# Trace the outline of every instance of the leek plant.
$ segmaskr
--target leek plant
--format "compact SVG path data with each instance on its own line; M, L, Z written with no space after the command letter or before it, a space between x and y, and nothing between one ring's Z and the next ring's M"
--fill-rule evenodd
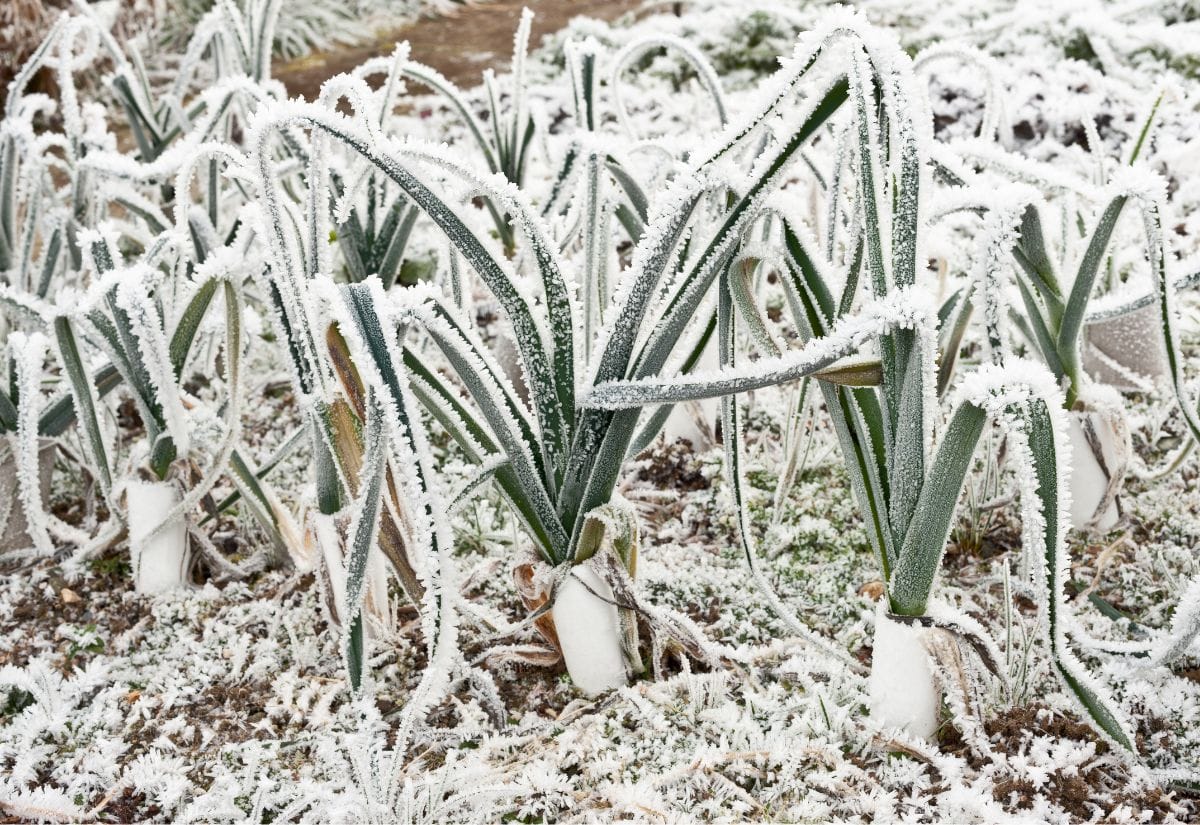
M208 278L183 301L179 319L164 321L163 271L144 261L126 266L115 246L115 234L86 230L80 236L93 285L86 293L67 293L54 304L8 291L2 296L5 307L22 325L52 330L56 355L69 390L43 405L39 385L49 340L39 333L22 337L22 355L18 357L17 438L24 461L36 450L37 439L62 435L73 422L78 425L89 475L113 517L93 538L47 514L30 489L33 480L22 473L23 500L36 548L46 555L54 552L50 534L76 544L77 557L101 550L127 529L133 545L135 579L141 592L155 592L185 582L189 556L186 517L207 495L228 462L238 438L240 409L241 287L210 267ZM193 420L180 382L204 315L223 283L225 309L222 354L228 391L221 437L206 475L194 462L190 431L217 423ZM131 452L127 469L118 463L100 399L122 385L134 403L145 430L144 446ZM194 482L183 497L178 490L184 482Z
M274 291L277 317L293 358L296 387L310 410L321 513L333 516L345 507L347 449L332 448L340 409L367 368L411 394L492 477L543 561L556 570L553 595L599 547L634 547L633 520L596 515L618 505L613 496L623 460L646 426L661 426L661 417L578 404L580 391L615 379L658 375L675 356L684 361L690 354L679 342L706 307L705 296L758 219L764 197L781 185L799 151L848 98L846 72L819 78L816 94L795 107L792 86L808 72L800 58L793 76L778 77L764 93L768 102L754 120L729 128L645 209L646 218L628 269L621 274L601 328L588 337L579 330L588 288L577 284L559 252L561 244L517 187L502 174L479 175L446 149L414 138L394 139L375 127L374 93L357 78L335 78L336 91L356 103L353 118L334 111L332 96L317 104L293 102L261 114L249 139L253 154L246 162L257 181L271 253L271 275L263 288ZM354 307L353 323L330 324L325 301L316 299L331 270L329 223L339 209L333 169L370 168L387 178L431 222L500 305L515 342L528 392L527 402L450 297L429 288L380 291L371 279L344 288ZM516 241L512 261L476 226L475 215L452 197L456 192L484 198L510 219ZM597 558L590 587L608 601L628 587L629 557L614 565ZM306 130L303 171L278 164L282 136L294 135ZM785 118L788 134L763 153L757 124L777 114ZM355 330L371 345L341 364L337 336L350 340ZM393 565L419 569L422 552L410 542L402 553L387 554ZM580 245L608 246L605 224L588 214L582 231L602 233ZM402 425L411 428L414 417L399 391L391 394ZM729 178L740 161L750 165L749 187L734 186ZM444 358L448 373L433 367L426 351L432 347ZM623 669L592 686L605 687L626 678ZM404 477L409 466L396 461L390 471ZM395 431L389 442L405 443L405 431ZM637 659L628 647L617 661ZM584 106L592 106L594 90L583 95ZM827 46L811 44L813 59Z
M1161 220L1166 195L1158 175L1136 165L1142 148L1150 133L1156 101L1125 164L1113 173L1107 186L1100 189L973 141L960 148L965 156L1005 175L1034 178L1054 191L1070 185L1069 195L1089 197L1102 205L1089 230L1079 209L1073 210L1078 228L1064 227L1059 251L1049 243L1041 192L1024 183L999 185L951 161L938 164L939 176L954 188L945 212L971 209L984 217L973 279L959 292L948 327L956 331L955 349L976 303L982 305L987 346L993 362L1002 362L1013 331L1044 363L1064 392L1064 407L1070 414L1075 469L1072 492L1072 525L1078 529L1111 529L1118 518L1117 497L1132 456L1123 404L1115 392L1090 379L1085 370L1085 332L1089 324L1127 317L1140 310L1154 312L1155 297L1196 284L1196 274L1168 281ZM1120 218L1132 210L1140 219L1151 288L1144 297L1130 298L1125 286L1102 312L1089 311L1103 281L1115 281L1112 240L1120 232ZM1161 347L1171 366L1167 373L1190 435L1185 452L1200 432L1198 417L1178 375L1178 346L1172 331L1177 321L1160 301L1155 322L1142 332L1151 348ZM1064 286L1061 269L1073 264L1075 271L1069 286ZM1015 286L1020 302L1010 306L1006 293L1010 284ZM1147 342L1116 341L1109 346L1144 346ZM1080 238L1078 252L1071 241L1076 233Z

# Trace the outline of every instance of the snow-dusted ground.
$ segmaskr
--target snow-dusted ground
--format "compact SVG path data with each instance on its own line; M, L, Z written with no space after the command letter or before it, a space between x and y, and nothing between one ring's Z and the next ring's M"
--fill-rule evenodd
M1130 767L1080 723L1043 666L1028 599L1006 614L1003 569L1013 561L1017 533L1006 513L996 517L980 549L952 548L942 594L984 622L1000 641L1015 691L1006 699L990 676L951 696L956 718L941 729L937 746L883 734L865 717L865 675L797 641L756 595L737 548L717 450L702 452L660 448L631 467L625 495L641 509L652 537L642 552L638 579L650 600L694 619L721 650L724 667L706 667L668 656L663 680L645 681L592 701L579 697L559 667L532 667L501 655L486 622L520 619L507 571L513 554L485 535L492 516L484 505L461 522L465 592L481 621L468 623L463 648L492 680L460 684L418 730L410 758L393 777L386 750L405 697L425 664L415 616L403 617L394 643L375 662L377 695L355 704L345 688L339 644L329 629L312 578L270 573L239 583L150 600L134 595L118 555L74 571L43 564L5 578L0 596L0 679L9 691L0 744L10 783L34 789L5 798L9 813L30 818L53 815L221 820L268 815L314 819L492 820L509 811L528 821L602 817L804 820L1080 821L1102 813L1104 821L1186 821L1197 816L1195 799L1164 790L1161 771L1189 768L1200 750L1200 668L1138 672L1110 667L1105 672L1137 726L1148 767ZM771 549L770 577L787 604L858 662L869 661L874 566L827 432L819 432L806 470L764 544ZM1135 525L1114 549L1077 547L1074 577L1146 625L1161 625L1164 599L1179 580L1196 572L1200 496L1184 474L1161 488L1131 496ZM757 524L767 529L777 447L766 439L751 463ZM1096 635L1117 636L1110 621L1080 598L1077 608ZM759 420L771 418L770 400L759 397ZM518 633L503 643L536 640Z
M313 577L272 572L150 600L133 594L125 549L78 567L41 562L0 575L0 806L16 819L499 821L756 819L793 821L1196 821L1200 800L1170 783L1195 779L1200 759L1200 661L1185 658L1173 669L1141 669L1097 651L1088 658L1135 722L1144 764L1132 765L1090 733L1047 671L1032 601L1020 591L1018 505L978 506L1012 492L1007 475L993 488L976 476L945 564L940 597L979 619L1001 645L1011 693L973 663L943 676L953 716L933 743L903 740L875 728L864 711L877 573L832 436L818 413L803 471L779 508L773 503L790 391L769 390L747 397L752 518L770 580L785 603L846 659L799 641L759 594L738 549L719 449L660 444L628 467L621 492L640 512L644 537L636 577L646 601L694 621L712 643L715 664L667 650L660 675L596 699L581 698L558 665L530 664L520 656L539 638L525 625L510 570L528 551L496 500L481 498L454 518L465 601L461 646L474 674L418 724L402 762L393 763L390 747L427 657L417 616L401 608L394 637L376 645L373 694L355 703L346 688L340 647ZM1200 235L1197 56L1180 31L1163 27L1188 4L1027 4L983 16L974 2L880 2L864 7L875 21L895 25L906 46L966 42L992 53L1009 86L996 102L1002 138L1030 156L1090 176L1098 163L1081 118L1090 118L1114 165L1160 85L1168 90L1154 159L1170 182L1174 252L1188 260ZM1072 542L1074 609L1093 637L1122 641L1141 632L1115 610L1145 628L1164 628L1183 584L1200 572L1200 495L1195 458L1162 482L1131 482L1123 501L1128 518L1102 542ZM727 89L744 87L770 69L810 18L808 12L766 2L688 6L684 15L650 14L614 25L577 21L538 55L532 96L550 123L563 103L557 48L568 34L620 46L619 27L684 36L712 58ZM709 110L677 61L656 57L625 94L634 122L645 132L700 139ZM256 401L246 418L250 452L261 461L299 421L285 389L286 366L265 349L250 366ZM933 99L938 133L966 136L981 122L986 89L979 71L938 74ZM1142 459L1158 461L1183 430L1164 391L1131 399L1131 422ZM453 140L462 134L440 102L421 99L407 124L415 131ZM261 539L249 524L223 520L211 534L224 551L244 559ZM308 482L303 449L271 477L288 501ZM953 262L964 248L952 225L931 245ZM73 490L55 491L63 516L70 517ZM1185 334L1190 363L1196 362L1194 323Z

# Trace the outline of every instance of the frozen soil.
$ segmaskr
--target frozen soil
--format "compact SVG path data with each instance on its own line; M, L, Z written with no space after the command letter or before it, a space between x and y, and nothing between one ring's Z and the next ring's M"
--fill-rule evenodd
M511 576L527 551L497 499L486 495L455 518L464 607L460 644L468 672L416 725L402 763L388 761L406 722L405 705L429 658L417 612L403 605L375 642L370 698L352 699L345 682L340 644L318 578L270 568L230 582L201 567L189 591L149 600L133 594L124 545L90 561L49 560L0 570L0 770L19 792L0 799L0 814L11 820L463 820L528 822L600 819L846 821L1188 822L1200 820L1200 798L1194 791L1200 751L1200 658L1187 656L1173 669L1145 669L1097 650L1085 654L1135 724L1143 763L1133 765L1092 733L1048 673L1032 596L1018 584L1022 565L1017 503L982 509L997 494L978 473L962 503L939 584L943 598L981 621L1005 653L1000 676L982 675L976 661L945 669L946 720L934 744L900 739L873 726L865 711L874 603L882 588L831 433L818 423L801 473L779 507L773 502L788 407L784 393L760 392L747 400L752 519L768 581L823 646L803 641L762 599L737 546L719 446L661 442L627 467L620 493L638 509L643 531L637 581L647 602L694 622L712 646L711 662L665 649L657 672L596 700L580 696L525 619ZM1132 480L1124 497L1125 519L1111 535L1072 542L1072 604L1082 627L1096 638L1120 642L1168 625L1181 585L1200 571L1200 495L1195 461L1156 485ZM1029 82L1012 95L1014 139L1032 155L1080 166L1092 162L1063 99L1081 96L1114 115L1097 129L1111 149L1127 139L1141 101L1117 96L1073 39L1075 9L1003 24L1001 37L956 3L867 3L876 20L895 25L910 48L956 37L1028 59ZM764 2L752 14L701 4L683 14L647 14L635 25L695 41L734 89L771 70L805 20L798 12L765 17ZM654 57L627 98L638 125L659 134L695 126L697 94L684 66ZM268 360L249 365L256 404L245 422L247 451L261 463L301 421L288 392L284 364ZM478 47L413 53L466 84L507 53L516 5L496 2L441 27L456 38L485 11L501 21L478 29ZM1147 463L1161 460L1182 431L1164 394L1132 399L1134 440ZM935 112L939 134L970 133L979 122L977 79L966 73L938 81ZM532 73L550 76L568 34L618 46L626 34L602 21L576 20L549 40ZM226 518L206 529L231 561L258 559L262 540L247 518ZM1178 152L1180 178L1186 181L1186 136L1195 129L1194 83L1166 113L1161 150ZM366 51L282 69L288 88L309 95L334 70L361 62ZM1191 254L1199 228L1193 187L1173 187L1177 248ZM301 448L271 478L284 501L300 500L308 482L308 457ZM453 142L461 136L442 105L422 98L411 126ZM59 473L55 509L63 518L85 518L88 507L70 473ZM1157 76L1151 57L1139 53L1123 71ZM569 6L547 2L532 4L549 32L564 22L541 11ZM552 123L567 102L535 89ZM1041 151L1045 134L1069 148L1060 158ZM134 413L120 422L126 439L141 427ZM643 626L644 659L655 658ZM370 51L390 51L390 34Z
M468 87L477 84L484 68L501 69L510 57L512 36L524 8L529 8L535 15L530 41L536 45L544 36L558 31L573 17L580 16L601 20L612 20L641 7L639 0L490 0L484 3L465 6L445 15L431 16L379 34L373 41L354 48L316 53L275 66L274 75L284 83L290 95L315 99L322 83L333 74L349 71L371 57L390 54L397 43L410 41L413 58L435 68L454 83Z
M595 700L578 696L559 665L529 663L515 652L540 640L528 627L500 635L490 628L522 618L511 588L511 557L481 553L482 541L463 540L459 554L468 606L461 647L477 668L421 721L405 762L397 768L411 819L454 818L483 811L529 821L599 817L876 821L923 819L954 821L1195 821L1200 799L1167 781L1195 760L1200 712L1200 675L1193 658L1172 672L1128 673L1094 654L1137 727L1147 766L1132 766L1090 732L1042 668L1032 601L1018 597L1013 614L1003 610L1003 570L1020 556L1008 513L991 521L988 551L953 545L941 592L992 629L1006 655L1013 695L1005 697L994 677L952 676L947 719L935 744L902 740L874 728L866 715L864 665L869 665L874 568L828 433L818 428L808 462L780 517L770 524L778 442L763 437L750 454L756 525L763 533L768 575L780 594L815 632L852 655L845 663L801 641L762 603L736 549L718 449L660 443L629 466L623 493L642 513L647 534L638 565L639 583L656 607L690 616L720 652L720 665L704 664L668 650L659 675ZM416 612L401 610L394 633L376 644L374 698L355 701L345 688L340 650L313 576L273 572L151 600L132 593L123 551L80 565L43 563L5 571L0 597L0 761L34 791L3 802L13 820L58 816L100 819L351 818L379 803L405 700L427 661ZM1095 597L1148 625L1159 626L1167 581L1193 570L1200 524L1177 504L1198 499L1193 482L1181 475L1164 490L1130 494L1128 531L1155 538L1122 544L1117 559L1100 563L1097 546L1077 544L1073 574ZM1092 601L1079 598L1075 609L1098 637L1122 638L1129 624L1105 618ZM464 535L492 521L486 500L459 526ZM759 392L751 412L769 433L774 402Z

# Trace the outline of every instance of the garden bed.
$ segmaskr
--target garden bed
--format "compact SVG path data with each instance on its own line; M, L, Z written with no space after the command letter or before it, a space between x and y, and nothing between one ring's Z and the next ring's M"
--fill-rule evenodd
M0 557L0 812L6 821L519 821L1200 822L1200 646L1184 633L1200 580L1200 458L1181 452L1195 432L1199 98L1188 4L1167 4L1144 17L1103 5L1093 15L863 3L862 17L805 5L536 3L529 57L478 87L479 71L507 65L520 6L498 1L389 33L370 45L272 65L247 27L244 73L214 71L197 52L187 103L211 106L185 117L210 129L174 144L165 104L143 122L121 120L122 90L111 84L77 114L87 148L46 167L46 213L70 223L80 261L54 257L47 290L13 261L1 295L11 356L13 422L1 414L25 508L32 493L28 447L55 398L73 398L76 422L51 434L57 443L50 495L38 508L27 545ZM1071 311L1045 280L1020 191L1062 225L1042 220L1067 279L1096 278L1093 321L1133 297L1160 294L1153 249L1162 248L1174 303L1162 312L1179 370L1110 391L1130 436L1115 525L1072 530L1062 474L1056 499L1044 474L1067 466L1068 399L1099 369L1083 332L1067 347L1035 335L1035 298L1054 324ZM719 157L723 124L754 116L769 101L767 80L800 36L838 23L858 28L879 73L880 101L854 109L856 89L834 70L819 69L794 106L767 108L753 132L765 153L801 133L831 99L844 120L818 121L811 153L786 156L762 225L736 223L742 189L769 165ZM597 380L621 341L615 314L636 301L629 274L646 272L659 248L641 241L669 234L673 203L697 212L674 240L718 245L723 220L747 236L668 347L691 348L711 314L712 342L638 373L686 301L693 251L653 286L666 308L629 345L646 346L616 378ZM898 608L909 584L884 573L883 529L863 517L864 488L897 500L953 474L939 456L964 408L982 419L951 492L946 529L928 549L933 579L915 613ZM920 220L913 205L913 285L903 284L904 198L884 207L886 280L853 241L873 234L861 198L827 208L828 191L861 191L850 126L874 129L881 114L902 124L865 144L889 162L888 195L916 184L903 180L904 109L888 96L928 87L919 134ZM585 552L616 606L624 687L586 693L553 633L553 600ZM927 620L937 726L929 735L883 722L870 678L881 605L905 620ZM175 482L198 495L178 522L192 531L181 586L146 594L122 510L130 481ZM580 433L557 444L554 429L608 406L681 402L639 445L634 425L598 507L571 510L573 461L596 460ZM854 462L846 432L879 434L916 468ZM1126 217L1087 270L1109 198L1153 202L1141 221ZM403 156L438 191L384 203ZM13 201L39 264L51 255L23 183ZM868 359L802 359L820 341L856 336ZM28 135L71 129L70 104L28 117ZM840 321L822 318L820 284L848 287ZM904 377L889 359L904 346L934 349ZM946 299L977 289L977 312L946 338L962 305ZM719 414L705 382L742 382ZM121 366L120 388L87 377L109 358ZM903 414L871 430L869 397ZM919 327L920 299L946 310L940 326ZM564 333L553 264L562 258L568 305ZM1014 208L1015 225L979 228L980 217ZM771 219L815 230L778 243ZM370 84L328 76L370 65ZM805 270L797 246L829 252ZM936 507L882 518L916 524ZM554 357L575 346L571 381Z

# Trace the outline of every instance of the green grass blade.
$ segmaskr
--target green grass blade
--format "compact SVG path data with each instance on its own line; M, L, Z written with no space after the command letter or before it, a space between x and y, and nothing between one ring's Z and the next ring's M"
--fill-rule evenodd
M1070 577L1064 526L1059 523L1060 513L1058 491L1066 480L1059 478L1057 448L1051 416L1046 401L1039 399L1030 404L1024 416L1029 450L1032 456L1044 528L1042 539L1045 552L1045 583L1047 590L1048 637L1056 673L1096 726L1119 746L1131 752L1136 752L1133 738L1128 731L1128 727L1101 688L1090 676L1068 648L1064 621L1066 586Z
M987 420L987 413L975 404L963 403L952 415L917 499L892 578L889 592L892 612L900 615L919 616L924 614L934 578L940 565L958 499L972 462L975 449Z
M71 322L66 316L60 316L54 320L54 329L58 344L58 351L70 384L76 418L80 421L85 442L92 457L91 468L106 498L110 494L112 483L109 461L105 447L105 438L99 422L96 409L98 401L94 387L83 363L78 344Z
M218 283L217 278L211 278L202 284L189 301L176 325L169 344L169 356L173 372L177 380L181 378L183 369L201 323L215 293Z
M1072 406L1080 390L1081 371L1080 360L1080 339L1087 308L1101 264L1107 256L1109 242L1122 211L1128 199L1127 195L1118 195L1109 202L1097 223L1079 266L1063 315L1058 338L1058 348L1065 372L1072 382L1067 393L1068 409Z
M369 401L364 448L364 477L359 498L354 502L348 549L345 604L350 615L350 631L346 636L345 656L352 690L357 694L361 689L366 673L366 661L362 610L365 591L367 566L372 549L376 543L387 459L386 454L386 429L384 423L384 409L372 392Z

